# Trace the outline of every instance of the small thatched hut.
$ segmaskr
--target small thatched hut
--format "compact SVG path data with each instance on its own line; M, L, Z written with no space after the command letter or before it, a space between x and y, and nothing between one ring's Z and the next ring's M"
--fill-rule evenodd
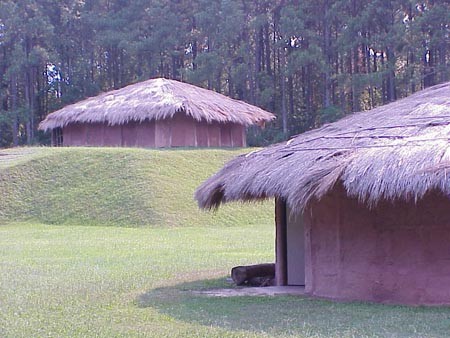
M251 105L199 87L173 80L158 78L131 85L121 89L108 92L65 107L51 114L38 127L45 131L52 130L52 145L79 146L176 147L246 147L246 127L250 125L261 125L275 118L273 114Z
M278 285L304 284L306 294L335 299L415 304L450 304L450 82L432 87L401 100L372 110L353 114L339 121L300 135L288 141L236 158L204 183L196 192L196 198L201 208L214 208L227 201L260 199L274 197L276 202L276 277Z

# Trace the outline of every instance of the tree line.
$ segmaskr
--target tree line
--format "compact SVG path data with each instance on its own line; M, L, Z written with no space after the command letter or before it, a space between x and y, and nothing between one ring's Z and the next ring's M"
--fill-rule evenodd
M153 77L165 77L192 83L259 106L277 114L277 120L261 132L255 130L249 133L249 144L265 144L277 141L337 119L350 112L369 109L408 95L418 90L449 80L450 1L444 0L270 0L0 0L0 147L48 142L48 137L37 131L37 125L50 112L81 99Z

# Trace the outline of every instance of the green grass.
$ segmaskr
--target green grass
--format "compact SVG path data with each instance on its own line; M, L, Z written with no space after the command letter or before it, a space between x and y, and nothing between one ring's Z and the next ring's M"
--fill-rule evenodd
M159 287L175 286L181 282L223 277L231 266L235 264L272 260L271 229L267 227L217 227L149 228L62 226L30 224L10 224L0 226L0 337L35 337L40 336L63 337L155 336L166 336L215 333L224 332L219 328L211 328L177 319L154 308L139 306L138 301L144 294ZM249 231L258 245L256 251L253 241L246 243L241 240Z
M258 297L212 298L196 294L191 291L229 286L224 282L232 266L274 261L273 202L254 205L230 205L216 213L199 212L192 198L195 187L230 158L242 151L200 150L155 151L132 149L61 149L29 148L17 150L0 151L0 337L321 337L448 337L450 332L450 308L406 307L359 303L338 303L301 297Z
M193 198L193 193L199 184L222 166L225 162L246 150L155 150L112 148L24 148L15 150L0 151L0 189L2 196L0 203L0 221L34 221L49 224L111 225L134 226L205 226L216 225L233 226L241 224L259 224L271 219L273 210L270 202L263 206L250 204L243 208L238 202L225 207L215 213L204 212L199 210Z
M207 288L226 287L225 278L231 266L273 260L273 230L271 226L215 227L144 228L64 226L17 223L0 226L0 337L377 337L447 337L450 330L450 310L446 308L416 308L357 303L337 303L300 297L212 298L195 294L190 291Z

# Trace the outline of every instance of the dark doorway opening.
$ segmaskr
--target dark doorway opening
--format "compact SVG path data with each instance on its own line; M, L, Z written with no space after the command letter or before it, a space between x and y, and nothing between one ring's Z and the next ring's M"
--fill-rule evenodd
M52 145L58 147L64 146L63 145L63 132L62 128L54 128L52 132Z

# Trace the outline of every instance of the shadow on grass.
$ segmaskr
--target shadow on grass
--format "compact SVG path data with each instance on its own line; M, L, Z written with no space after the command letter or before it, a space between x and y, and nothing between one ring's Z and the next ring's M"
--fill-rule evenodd
M139 307L151 307L156 309L160 312L182 321L198 323L202 325L221 327L232 331L243 330L255 333L264 333L278 336L283 335L314 337L347 337L351 336L366 337L379 336L402 337L448 337L450 333L450 307L418 307L394 306L366 303L339 303L299 296L268 296L210 297L193 292L207 289L224 288L232 288L225 282L225 278L209 280L201 280L164 288L153 289L139 297L138 302Z

